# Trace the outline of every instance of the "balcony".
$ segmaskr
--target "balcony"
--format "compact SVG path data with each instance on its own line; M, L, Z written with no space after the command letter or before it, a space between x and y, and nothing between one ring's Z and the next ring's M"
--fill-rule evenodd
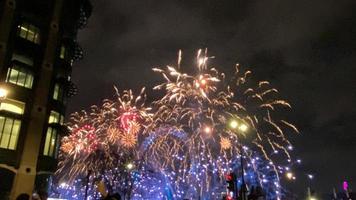
M89 0L83 0L81 3L80 7L80 11L79 18L77 22L77 25L79 29L81 29L85 28L88 22L88 18L90 17L92 10L92 6Z

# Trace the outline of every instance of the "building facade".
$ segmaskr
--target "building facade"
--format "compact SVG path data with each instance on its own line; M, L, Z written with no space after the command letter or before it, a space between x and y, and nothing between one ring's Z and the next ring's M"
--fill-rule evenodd
M82 51L76 40L78 30L85 27L92 10L89 0L0 0L0 87L1 93L6 93L0 100L0 199L14 199L19 193L26 193L31 194L35 188L42 187L46 179L53 174L57 164L56 160L61 138L66 134L66 129L63 125L66 105L69 97L76 93L76 88L70 79L73 63L83 57Z

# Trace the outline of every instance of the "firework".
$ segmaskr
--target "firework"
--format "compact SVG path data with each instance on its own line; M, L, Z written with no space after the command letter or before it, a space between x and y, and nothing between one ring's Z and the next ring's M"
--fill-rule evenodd
M68 126L71 131L70 135L63 138L58 173L67 172L60 177L69 177L70 181L89 174L92 180L103 180L112 191L132 191L132 199L162 199L166 198L181 199L221 199L221 194L226 191L224 175L231 172L239 174L240 180L243 175L248 185L262 186L267 193L268 199L280 199L283 190L280 184L281 173L289 177L291 165L295 163L290 154L293 148L288 139L290 133L299 131L292 123L278 117L278 112L291 109L289 102L278 97L278 91L267 81L252 82L251 71L243 71L236 65L234 74L228 76L209 66L209 61L212 57L207 55L207 51L199 50L196 57L197 74L188 74L181 71L182 54L180 50L178 58L178 67L169 66L165 69L156 68L152 70L162 75L165 81L152 89L163 91L163 97L154 101L149 107L145 103L146 96L143 88L138 96L134 96L131 90L127 90L120 94L115 87L117 100L105 100L101 106L94 106L87 112L74 113ZM130 169L126 168L128 162L135 162ZM241 156L246 164L240 164ZM241 174L243 167L247 174Z
M134 160L136 153L134 148L138 141L139 133L144 133L146 124L150 124L151 116L149 112L150 108L144 106L145 96L144 87L136 98L130 90L125 90L121 95L115 87L117 99L114 101L106 99L100 107L96 106L92 106L89 112L83 111L72 114L68 127L71 132L69 136L64 137L62 140L61 150L59 160L59 166L56 174L60 177L62 182L72 183L76 179L88 176L88 174L97 177L103 176L106 172L124 165L129 160Z
M269 167L274 173L278 185L280 171L277 166L278 161L270 153L281 150L287 160L291 160L289 150L291 145L286 134L293 131L298 132L294 125L284 120L275 117L278 110L291 108L290 104L284 100L278 98L278 91L266 81L254 82L250 80L251 71L242 72L238 64L233 76L229 77L214 68L209 68L209 58L206 50L203 54L201 50L197 53L197 62L198 74L183 73L173 66L167 66L166 70L158 68L152 70L161 74L166 81L153 88L157 90L163 90L165 94L162 98L154 102L155 114L153 118L156 127L159 131L151 133L158 135L146 151L146 161L155 165L160 169L164 169L174 184L174 191L180 191L184 184L193 188L197 196L212 199L219 197L203 196L217 192L213 188L224 183L224 174L229 171L234 171L234 160L239 156L243 155L247 161L258 172L256 177L261 186L264 180L263 173L252 163L253 155L257 153L262 155L263 159L273 164ZM182 140L169 134L161 134L160 127L168 127L185 132L186 138ZM275 188L275 195L281 189ZM248 151L245 147L250 147Z

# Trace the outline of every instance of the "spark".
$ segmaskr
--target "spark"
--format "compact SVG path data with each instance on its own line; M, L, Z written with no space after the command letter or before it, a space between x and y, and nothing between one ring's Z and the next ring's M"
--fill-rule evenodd
M228 76L214 68L209 68L209 57L206 49L197 51L196 62L198 70L196 74L190 74L180 71L182 51L178 53L178 67L168 66L164 68L153 68L153 71L161 75L164 81L152 88L162 92L162 97L155 99L149 106L145 102L146 96L144 87L136 97L131 90L126 90L121 93L115 88L117 98L113 100L104 100L102 106L92 106L90 110L74 113L68 125L71 132L62 142L58 173L61 177L69 179L69 184L78 178L87 176L90 171L94 173L90 176L94 179L105 177L107 184L120 190L125 190L123 182L129 177L138 176L133 191L133 199L144 199L148 194L157 195L161 199L170 194L174 199L193 198L199 195L206 199L217 199L220 192L215 188L221 188L226 172L240 168L239 159L241 155L246 162L246 172L249 178L248 183L263 186L271 199L280 199L282 192L279 175L284 172L289 180L297 179L289 170L293 163L289 152L294 148L289 141L289 133L293 131L299 133L298 129L292 124L278 117L279 108L292 108L288 102L279 98L278 91L267 81L253 82L251 70L242 71L241 66L236 65L236 71ZM281 166L281 158L285 159L286 166ZM169 188L169 194L161 188ZM138 165L128 167L133 162ZM249 135L244 135L248 131Z

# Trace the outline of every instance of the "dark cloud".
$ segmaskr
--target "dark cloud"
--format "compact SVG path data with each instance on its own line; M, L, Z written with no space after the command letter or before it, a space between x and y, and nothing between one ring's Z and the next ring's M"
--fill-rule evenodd
M197 48L209 47L211 54L217 57L214 62L226 70L237 62L251 69L258 78L270 80L294 106L291 117L302 130L303 135L292 139L296 142L297 152L305 160L303 168L298 173L303 174L309 169L316 172L315 188L323 192L327 192L342 180L347 179L356 186L355 158L356 130L354 123L356 107L356 83L355 79L356 47L356 2L351 0L310 0L288 1L284 0L254 1L229 0L225 1L212 0L198 1L181 0L163 1L147 1L93 0L94 10L87 29L80 32L79 40L85 50L85 58L73 68L73 80L78 84L80 92L70 103L69 110L74 111L86 107L112 95L112 86L117 84L121 88L138 88L145 85L153 85L159 78L150 71L152 66L164 66L175 61L178 49L183 49L186 65ZM295 187L299 193L309 184L302 178Z

